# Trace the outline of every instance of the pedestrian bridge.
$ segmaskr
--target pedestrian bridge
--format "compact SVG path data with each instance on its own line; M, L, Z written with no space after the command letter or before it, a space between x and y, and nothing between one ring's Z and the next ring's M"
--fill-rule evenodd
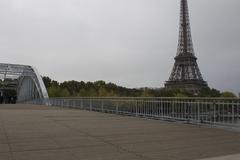
M24 65L10 64L6 64L0 63L0 103L11 103L22 102L37 99L46 99L48 98L48 94L42 79L36 68L35 68L31 66Z
M125 115L155 119L187 123L202 125L206 125L212 127L219 127L228 128L236 130L240 130L240 99L236 98L227 99L219 98L145 98L139 98L135 97L121 98L114 97L108 98L98 98L94 97L82 98L48 98L48 94L42 79L36 68L27 65L5 64L0 64L0 103L25 103L57 106L75 108L106 113L112 113L120 115Z
M131 97L125 98L119 98L115 97L107 98L86 97L72 98L48 98L48 94L41 77L37 70L33 67L24 65L0 64L0 99L1 103L18 103L14 105L0 104L0 159L9 160L33 160L43 159L46 160L52 160L56 159L61 160L77 160L81 159L96 160L157 160L162 159L166 160L221 159L239 160L240 156L240 99L204 98L135 98Z

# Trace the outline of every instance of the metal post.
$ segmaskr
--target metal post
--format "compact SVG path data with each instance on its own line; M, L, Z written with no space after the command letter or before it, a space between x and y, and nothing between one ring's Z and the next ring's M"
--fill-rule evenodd
M185 116L183 117L185 117L185 121L188 121L188 111L187 102L185 102L184 107L184 112Z
M142 116L145 116L145 101L142 101Z
M176 114L177 120L181 119L180 114L179 115L180 112L180 108L181 110L180 106L181 108L179 100L176 101L177 105L176 110Z
M197 104L197 108L198 122L200 125L201 121L200 118L201 120L200 115L200 104L198 100Z
M90 97L89 101L90 99L90 103L89 110L92 111L92 99Z
M214 100L212 104L213 106L214 111L213 114L214 114L213 116L214 120L213 118L213 124L217 123L216 122L216 104Z
M116 114L118 114L118 102L116 102Z
M176 120L175 113L175 100L172 100L171 103L171 119Z
M223 125L225 122L225 103L223 101L222 105L223 107L222 111L222 115L223 119L222 117L223 121Z
M149 102L150 107L148 108L150 109L149 112L150 115L148 116L153 117L153 104L151 99Z
M149 103L147 99L146 104L146 115L148 118L149 112Z
M239 101L240 99L238 99L237 102L236 115L237 113L237 122L236 122L237 124L240 118L240 105Z
M104 112L103 100L101 100L101 112Z
M181 119L184 120L184 102L181 101Z
M71 106L72 104L72 108L76 108L76 100L73 99L71 100L72 102Z
M135 100L135 115L137 118L138 114L138 102L139 101Z
M162 106L162 98L159 102L159 117L162 118L162 111L163 113Z
M234 124L235 115L234 111L235 112L234 108L234 104L232 100L232 124Z
M80 102L80 108L83 109L83 99L81 99Z

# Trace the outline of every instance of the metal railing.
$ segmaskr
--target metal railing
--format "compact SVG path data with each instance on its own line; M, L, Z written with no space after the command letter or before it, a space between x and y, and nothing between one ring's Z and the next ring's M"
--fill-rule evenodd
M142 117L149 118L172 121L212 126L236 129L240 130L240 99L236 98L235 99L211 98L93 98L52 98L48 100L48 102L41 100L36 100L28 103L37 104L49 104L53 106L65 107L81 109L85 110L116 114Z

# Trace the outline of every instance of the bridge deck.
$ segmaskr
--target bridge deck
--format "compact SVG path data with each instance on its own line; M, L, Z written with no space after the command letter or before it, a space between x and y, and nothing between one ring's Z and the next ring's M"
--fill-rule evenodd
M153 120L148 120L132 117L128 117L70 109L64 109L51 107L24 105L0 105L0 159L5 160L87 160L157 160L161 159L166 160L185 160L209 158L212 157L234 155L229 159L239 158L240 148L240 133L229 132L218 129L202 128L196 126L164 122Z

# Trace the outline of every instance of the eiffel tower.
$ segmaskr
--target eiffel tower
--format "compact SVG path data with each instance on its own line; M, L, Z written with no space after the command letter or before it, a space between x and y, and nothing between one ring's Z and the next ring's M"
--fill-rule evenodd
M189 90L194 92L198 92L201 88L208 87L207 82L203 80L202 76L197 63L197 59L194 52L193 44L191 34L190 22L189 17L188 4L187 0L181 0L180 22L179 35L177 54L175 58L175 63L170 76L169 80L165 82L165 87L171 89L180 89Z

